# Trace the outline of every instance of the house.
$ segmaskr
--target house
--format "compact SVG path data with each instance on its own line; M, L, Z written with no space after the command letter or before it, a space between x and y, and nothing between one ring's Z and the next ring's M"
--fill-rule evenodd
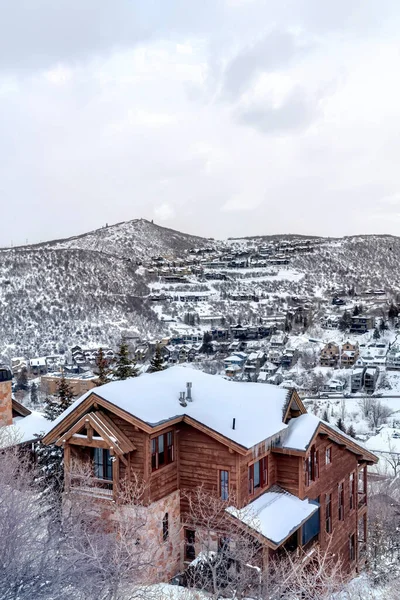
M80 374L68 374L64 372L64 377L71 388L73 392L74 396L79 396L96 387L96 382L97 378L91 371ZM41 388L46 391L47 394L53 395L57 393L58 387L62 377L62 373L59 372L45 375L41 377Z
M353 371L351 375L351 393L355 393L362 389L364 381L365 367L360 366L362 367L357 367L353 369Z
M393 345L389 350L386 357L386 365L387 369L392 370L396 370L400 369L400 350L399 346L395 345Z
M330 341L321 351L320 360L320 366L331 367L335 367L338 362L340 353L338 345Z
M369 367L365 369L364 380L364 390L368 393L373 393L375 390L376 385L379 375L379 368L377 367Z
M370 316L362 316L358 315L356 316L352 316L351 319L350 329L350 333L359 334L367 333L369 330L374 329L375 325L375 318Z
M340 361L342 367L346 368L350 367L354 365L358 357L359 353L359 348L357 343L352 343L347 341L342 345L341 350Z
M11 365L12 373L15 375L19 373L23 368L27 368L29 361L24 357L13 357L15 358L11 358Z
M323 391L328 392L343 392L346 386L345 381L332 378L327 384L323 386Z
M338 329L339 325L339 317L335 316L325 316L321 321L321 326L323 329L327 329L332 330Z
M290 348L286 348L283 353L281 359L281 364L282 368L287 369L288 369L292 368L295 364L297 360L298 356L298 351L295 349Z
M37 357L29 360L29 362L30 370L33 375L41 375L46 374L48 369L47 364L46 357Z
M265 384L233 382L195 370L177 366L166 370L104 385L83 395L55 421L44 439L45 444L55 444L64 448L65 499L72 498L74 494L83 494L100 518L106 518L108 504L118 501L122 481L138 475L147 488L145 510L154 525L149 533L165 544L165 556L158 569L164 581L181 572L201 550L196 533L201 524L180 528L179 521L184 524L188 504L183 490L190 491L200 487L223 500L235 497L235 504L226 509L228 518L239 520L254 537L259 549L260 567L281 553L311 549L315 543L340 558L348 572L356 571L367 540L362 536L362 548L359 543L359 531L366 532L367 506L367 466L377 462L377 457L337 428L308 413L296 392ZM93 486L80 487L79 466L92 465L94 475ZM252 511L257 518L257 529L245 518L244 509ZM166 537L165 520L170 524ZM218 539L214 550L218 552Z
M270 348L274 348L272 349L279 348L277 349L282 348L286 343L288 338L287 335L282 332L281 332L271 336L270 341Z

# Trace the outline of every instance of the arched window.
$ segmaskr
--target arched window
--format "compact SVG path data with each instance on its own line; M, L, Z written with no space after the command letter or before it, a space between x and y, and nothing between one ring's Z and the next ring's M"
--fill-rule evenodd
M169 516L166 512L163 518L162 524L163 538L163 542L165 542L168 540L169 536Z

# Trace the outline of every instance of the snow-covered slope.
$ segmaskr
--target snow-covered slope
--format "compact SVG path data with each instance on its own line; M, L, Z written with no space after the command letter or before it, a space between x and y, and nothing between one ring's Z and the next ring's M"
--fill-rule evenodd
M206 240L196 236L186 234L157 225L144 219L137 219L102 228L82 235L62 240L58 240L40 245L41 248L62 249L76 249L91 250L126 258L142 260L155 255L178 255L193 247L199 247L205 244Z

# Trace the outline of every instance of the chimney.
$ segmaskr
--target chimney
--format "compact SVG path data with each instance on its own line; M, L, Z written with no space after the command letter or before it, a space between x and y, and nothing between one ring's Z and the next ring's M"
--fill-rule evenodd
M12 424L12 373L9 367L5 366L0 366L0 427Z
M187 390L186 393L187 400L188 402L192 402L193 401L191 393L192 388L192 384L191 382L187 382L186 385Z
M233 418L232 425L232 429L235 430L236 426L236 418Z
M185 392L180 392L179 403L182 405L180 406L186 407L187 405L187 403L185 399Z

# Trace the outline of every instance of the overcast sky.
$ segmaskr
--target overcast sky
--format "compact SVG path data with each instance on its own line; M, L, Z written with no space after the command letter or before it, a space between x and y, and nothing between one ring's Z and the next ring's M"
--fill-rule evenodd
M201 235L217 237L280 233L302 233L338 236L356 233L400 233L400 4L398 0L128 0L0 0L0 143L1 245L28 243L77 234L123 220L144 217L162 225Z

